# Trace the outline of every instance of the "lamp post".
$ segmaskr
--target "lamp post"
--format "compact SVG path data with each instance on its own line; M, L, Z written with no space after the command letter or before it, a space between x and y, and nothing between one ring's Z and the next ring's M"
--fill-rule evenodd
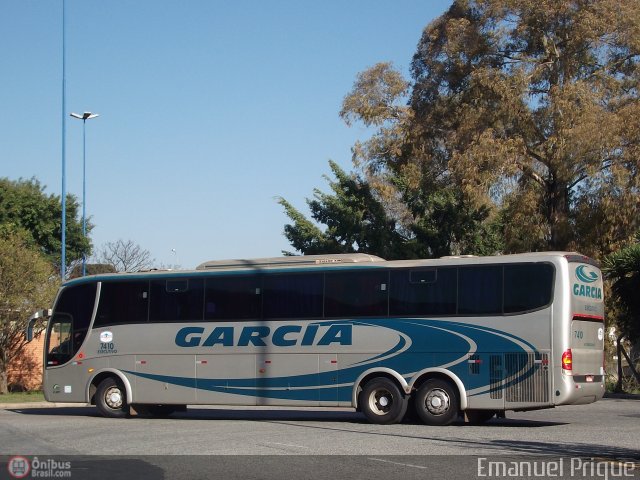
M62 171L61 214L61 278L64 282L66 274L66 164L66 112L66 60L65 56L66 51L65 6L65 0L62 0L62 147L61 151L62 161Z
M83 198L82 221L82 229L83 237L86 237L86 120L98 117L99 114L88 112L84 112L83 114L71 113L70 116L74 118L83 120ZM82 267L82 276L86 276L86 256L83 252Z

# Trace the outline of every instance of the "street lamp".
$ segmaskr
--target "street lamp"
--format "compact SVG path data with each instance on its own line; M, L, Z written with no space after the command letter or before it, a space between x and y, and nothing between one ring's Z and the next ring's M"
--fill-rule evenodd
M71 113L70 116L74 118L83 120L83 200L82 223L82 229L83 237L86 237L86 120L98 117L99 114L88 112L84 112L83 114ZM82 268L82 276L86 276L86 256L83 251Z
M62 160L62 180L61 203L61 280L64 281L66 274L66 39L65 16L65 0L62 0L62 120L61 118L62 128L61 154Z

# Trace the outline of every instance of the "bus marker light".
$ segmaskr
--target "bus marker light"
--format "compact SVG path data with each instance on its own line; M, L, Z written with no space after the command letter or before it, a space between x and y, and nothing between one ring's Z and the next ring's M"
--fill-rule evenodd
M95 369L93 368L89 368L88 371L88 373L92 373Z
M337 364L337 360L331 360L331 364Z
M265 362L263 363L267 364L271 364L271 360L265 360Z
M260 370L259 368L259 373L265 373L266 371L266 369L262 368Z

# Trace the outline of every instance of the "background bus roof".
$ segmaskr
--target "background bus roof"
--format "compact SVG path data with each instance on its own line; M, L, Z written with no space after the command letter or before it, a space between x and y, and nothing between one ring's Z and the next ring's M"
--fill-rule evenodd
M246 267L246 268L270 266L270 267L281 266L306 265L336 264L343 263L384 262L385 259L372 255L361 253L355 253L353 254L313 255L276 257L269 258L247 259L223 260L218 260L205 262L197 266L195 270L208 270Z

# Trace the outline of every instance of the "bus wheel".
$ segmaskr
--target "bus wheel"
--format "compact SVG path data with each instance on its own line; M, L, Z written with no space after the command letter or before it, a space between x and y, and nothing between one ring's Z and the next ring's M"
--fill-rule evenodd
M465 414L469 424L479 425L485 423L495 416L496 412L492 410L465 410Z
M458 417L459 409L459 402L457 393L454 387L447 381L435 378L432 378L423 383L415 395L415 405L417 414L424 423L428 425L433 425L442 426L451 424Z
M120 383L114 377L108 377L99 384L95 395L96 401L96 407L103 416L113 418L125 418L128 414L128 406L126 400L126 392Z
M373 379L366 383L361 393L359 402L361 410L370 422L376 424L391 424L400 422L406 413L407 405L407 400L396 384L388 378L379 377Z

